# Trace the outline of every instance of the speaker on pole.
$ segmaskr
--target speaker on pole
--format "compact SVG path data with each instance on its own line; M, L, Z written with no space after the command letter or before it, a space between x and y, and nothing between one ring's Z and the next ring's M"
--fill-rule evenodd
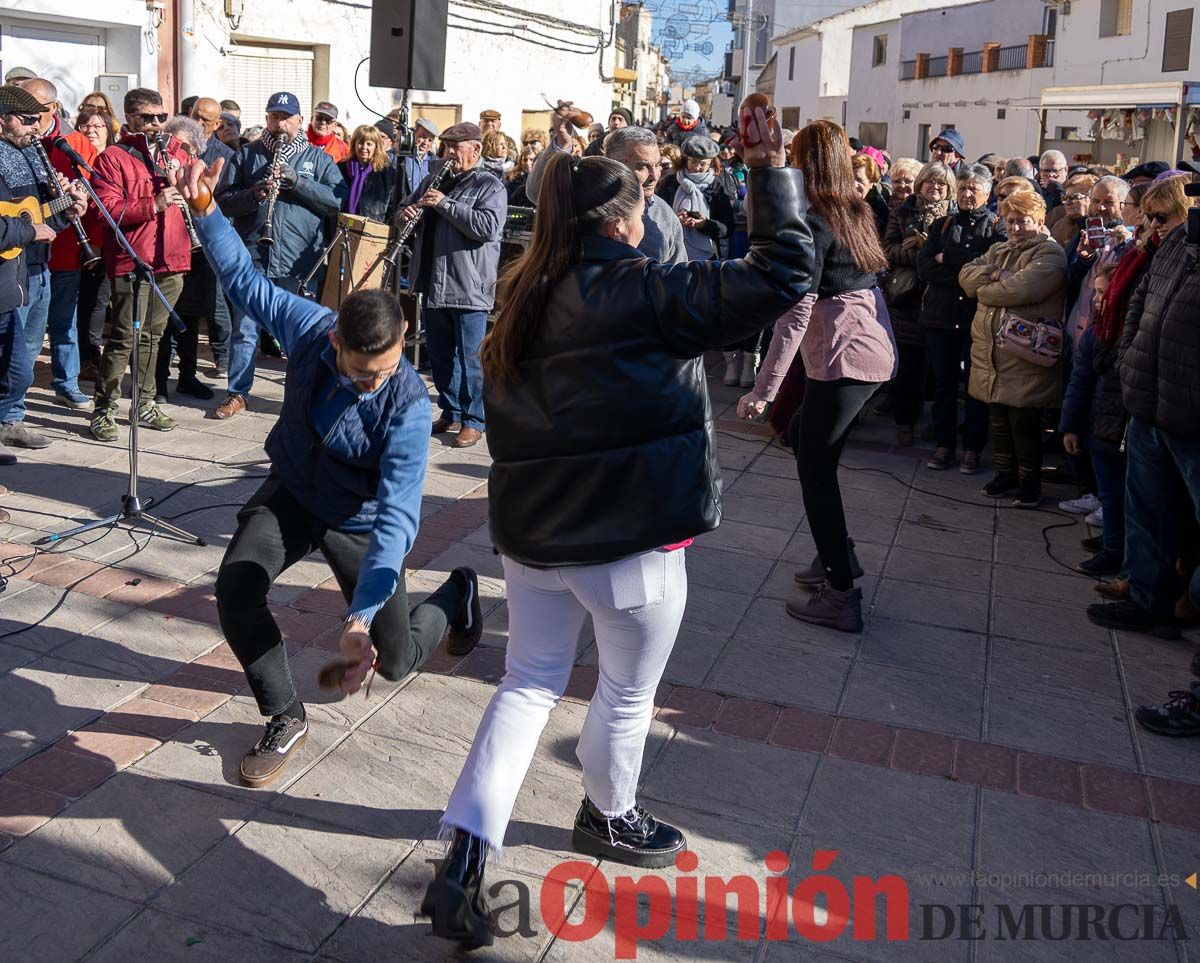
M445 90L445 65L448 23L448 0L373 0L372 8L369 82L372 87L425 90Z

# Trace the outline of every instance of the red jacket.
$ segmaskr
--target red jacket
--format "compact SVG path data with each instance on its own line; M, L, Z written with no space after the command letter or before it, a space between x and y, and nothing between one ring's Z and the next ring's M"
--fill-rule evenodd
M97 195L126 235L137 254L150 265L155 273L188 271L191 264L191 246L181 209L173 205L161 213L155 212L154 197L168 183L165 177L151 171L146 162L154 155L144 135L124 132L117 145L108 146L96 159L93 185ZM118 247L110 231L106 231L104 242L105 267L110 278L133 272L133 261ZM187 156L173 137L168 144L168 154L182 164L188 162ZM133 153L119 145L129 145L141 154Z
M311 145L321 150L331 157L335 163L340 163L349 157L350 150L349 146L332 133L323 138L316 134L310 124L307 130L306 137Z
M50 248L49 270L54 271L74 271L80 269L78 237L72 227L57 234ZM71 181L80 176L89 177L85 172L77 173L64 153L51 145L55 137L61 136L56 122L55 128L42 139L53 167ZM100 216L91 203L81 220L94 250L101 251L103 235ZM98 153L88 138L77 130L65 135L67 142L90 164L94 166Z

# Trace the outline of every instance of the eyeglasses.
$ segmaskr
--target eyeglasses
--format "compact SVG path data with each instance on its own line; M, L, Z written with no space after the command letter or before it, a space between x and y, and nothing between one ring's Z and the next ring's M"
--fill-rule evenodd
M382 383L392 377L397 371L400 365L398 364L388 370L370 374L360 374L353 372L346 372L345 376L350 381L356 385L370 385L378 382Z
M1078 202L1088 199L1088 195L1080 193L1073 193L1065 196L1064 200L1070 202Z
M145 123L149 123L153 122L164 123L168 120L169 114L165 112L157 113L149 113L142 112L135 114Z
M1050 168L1044 167L1039 169L1041 174L1056 174L1065 173L1067 169L1066 167L1052 167Z
M1147 212L1143 211L1144 216L1150 223L1157 224L1166 224L1171 218L1170 214L1163 212Z

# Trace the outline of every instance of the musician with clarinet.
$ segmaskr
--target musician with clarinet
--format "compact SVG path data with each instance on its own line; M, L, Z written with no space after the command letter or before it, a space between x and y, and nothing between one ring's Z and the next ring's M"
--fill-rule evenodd
M454 433L453 447L466 448L478 443L485 428L482 367L479 354L488 315L493 306L502 232L507 212L507 191L502 181L479 167L483 137L478 126L467 121L449 128L440 136L451 171L447 177L438 169L425 178L403 205L400 216L401 231L419 217L410 265L409 288L425 296L422 317L433 379L439 394L440 417L432 424L432 434ZM439 178L439 188L431 187L434 178Z
M164 296L173 306L181 293L184 274L191 266L192 248L180 203L182 196L167 180L172 169L190 160L175 137L161 145L157 138L170 116L157 90L134 88L123 97L126 126L118 142L106 148L96 160L92 188L123 231L138 256L149 265ZM118 440L117 413L123 375L129 364L133 343L134 295L134 262L107 231L104 246L105 268L112 281L112 328L100 362L90 429L93 437L105 443ZM140 339L138 347L138 381L141 398L132 399L130 417L137 417L140 427L169 432L177 425L155 401L155 371L158 346L169 317L164 306L152 293L148 284L141 284L139 295Z
M290 92L277 92L268 99L265 129L260 139L243 147L233 157L215 197L222 212L231 219L248 250L254 266L278 286L295 293L302 279L318 264L323 250L325 219L336 215L341 209L348 188L334 161L323 151L307 142L299 99ZM215 411L217 418L231 418L246 409L252 385L260 331L252 319L233 313L228 374L228 395ZM321 276L319 271L313 289L320 289Z
M49 444L49 439L23 425L23 400L33 380L34 357L29 352L20 310L29 305L31 259L45 265L47 244L54 239L56 232L68 228L67 209L47 219L40 218L42 202L51 200L46 184L48 174L32 144L36 137L41 114L47 110L31 93L13 85L0 86L0 204L32 204L40 216L33 219L0 210L0 404L0 466L15 462L9 447L40 448ZM54 178L72 202L73 214L81 214L87 204L82 191Z

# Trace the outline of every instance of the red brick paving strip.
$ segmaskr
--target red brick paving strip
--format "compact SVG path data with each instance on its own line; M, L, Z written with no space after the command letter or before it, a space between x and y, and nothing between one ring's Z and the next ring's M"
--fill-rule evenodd
M1153 776L1149 781L1149 787L1154 817L1159 821L1181 826L1193 831L1200 831L1200 785L1177 782Z
M145 735L124 731L111 724L107 714L101 720L69 734L55 743L55 748L93 759L105 760L119 770L126 768L142 758L161 744L160 740Z
M158 740L165 741L187 726L199 720L199 714L189 709L139 696L108 711L102 718L107 722L125 731L141 734Z
M1029 752L1020 752L1017 762L1017 787L1020 794L1038 797L1071 804L1077 806L1082 806L1081 765L1057 758Z
M68 800L60 795L43 791L6 778L0 778L0 831L12 836L23 836L35 830L67 806Z
M657 715L659 719L672 725L706 729L715 721L724 698L715 692L682 686L674 689Z
M721 733L761 742L765 741L773 729L780 712L779 707L769 703L739 698L727 698L721 708L714 723L714 729Z
M829 750L830 754L859 762L886 766L890 758L896 730L881 723L845 718L840 718L836 724L832 742Z
M960 781L977 785L990 789L1012 791L1016 788L1016 752L1008 747L959 740L957 744L954 777Z
M80 798L115 773L116 769L110 760L75 754L55 745L20 763L5 773L4 778L37 789L74 799Z
M802 708L784 707L769 740L772 745L788 748L820 753L826 753L836 720L832 715Z
M1144 779L1139 774L1104 767L1084 765L1082 769L1083 788L1082 792L1084 808L1147 819L1151 813Z
M902 729L897 732L891 764L894 769L923 775L950 778L954 772L955 740L951 737L923 731Z

